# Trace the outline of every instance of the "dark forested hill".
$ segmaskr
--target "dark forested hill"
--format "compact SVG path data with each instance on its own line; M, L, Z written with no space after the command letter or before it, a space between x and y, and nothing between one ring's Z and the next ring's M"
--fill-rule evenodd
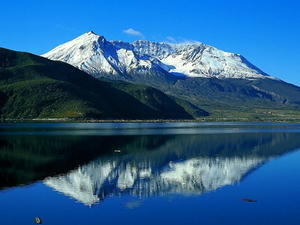
M39 118L85 118L108 119L191 119L209 114L188 102L178 99L171 98L162 92L155 89L140 85L127 84L123 83L117 85L99 80L83 72L68 64L56 61L52 61L45 58L28 53L14 51L2 48L0 48L0 118L22 118L26 119Z

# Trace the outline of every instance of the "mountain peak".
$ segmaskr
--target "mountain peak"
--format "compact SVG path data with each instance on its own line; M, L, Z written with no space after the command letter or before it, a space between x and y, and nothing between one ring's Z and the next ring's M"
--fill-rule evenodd
M65 44L73 42L82 42L86 43L88 42L92 42L96 40L97 41L98 39L102 39L106 41L104 37L104 36L99 35L93 32L94 31L90 31L86 33L85 33L78 37L66 43Z
M93 60L95 56L99 57L104 54L102 50L104 47L105 43L107 43L106 39L102 36L95 34L92 30L70 41L58 46L51 51L41 56L58 61L62 61L70 64L83 70L83 66L88 66L84 63L89 60Z

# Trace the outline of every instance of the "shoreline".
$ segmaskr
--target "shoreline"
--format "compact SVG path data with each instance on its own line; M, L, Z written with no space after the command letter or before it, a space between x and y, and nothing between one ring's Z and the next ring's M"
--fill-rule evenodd
M28 119L20 118L16 119L0 118L0 123L57 123L170 123L193 122L272 122L285 123L283 122L292 123L300 123L300 118L254 118L204 118L191 120L185 119L144 119L146 120L140 119L99 119L87 118L83 119L65 118L40 118Z

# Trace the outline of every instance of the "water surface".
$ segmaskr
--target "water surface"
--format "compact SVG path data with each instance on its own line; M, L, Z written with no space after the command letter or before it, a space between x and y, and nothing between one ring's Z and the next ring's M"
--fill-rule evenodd
M87 123L30 123L26 124L0 124L0 184L1 224L32 224L36 215L43 219L43 224L231 224L299 224L300 188L300 126L296 124L267 123ZM253 201L245 201L240 199L249 199Z

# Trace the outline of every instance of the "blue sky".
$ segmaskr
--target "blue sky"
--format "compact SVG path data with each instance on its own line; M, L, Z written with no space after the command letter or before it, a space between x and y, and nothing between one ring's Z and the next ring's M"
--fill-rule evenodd
M183 1L157 0L148 1L120 0L103 1L99 0L68 0L54 1L32 0L11 0L1 2L0 19L0 47L21 51L25 51L40 55L49 51L58 45L73 39L84 33L93 30L96 34L103 35L108 40L119 40L130 42L140 39L155 41L181 42L186 41L199 41L213 46L222 50L241 54L258 67L268 74L279 78L287 82L300 86L300 0L227 0L187 0Z

